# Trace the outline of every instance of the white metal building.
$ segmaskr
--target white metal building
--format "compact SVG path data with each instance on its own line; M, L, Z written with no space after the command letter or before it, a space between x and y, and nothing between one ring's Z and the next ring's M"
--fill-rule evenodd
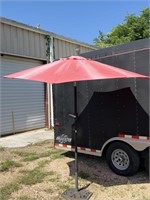
M96 49L95 47L78 41L43 30L33 27L11 20L4 18L0 18L0 34L1 38L0 53L0 110L0 135L5 135L34 129L38 128L49 127L51 126L50 120L51 118L50 112L51 108L50 104L51 96L50 89L49 85L42 83L35 82L31 81L4 79L3 76L9 74L43 64L48 61L52 61L61 57L65 57L77 54L77 50L79 54L80 53L88 52Z

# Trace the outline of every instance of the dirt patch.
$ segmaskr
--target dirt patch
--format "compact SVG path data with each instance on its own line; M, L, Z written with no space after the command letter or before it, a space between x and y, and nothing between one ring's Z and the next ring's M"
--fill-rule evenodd
M11 165L1 171L0 176L1 195L0 198L2 200L49 200L49 199L56 200L62 199L61 195L66 189L75 187L74 172L74 154L71 152L65 152L61 150L58 150L53 147L53 142L49 140L44 142L29 146L21 148L4 148L0 150L0 155L1 163L10 160L14 161L21 164L17 166ZM111 171L107 165L105 159L97 157L87 155L79 154L78 158L79 162L79 186L80 188L88 186L87 189L91 191L93 194L90 200L97 200L101 199L108 200L150 200L150 186L149 179L147 175L143 170L139 171L136 175L129 177L118 176Z

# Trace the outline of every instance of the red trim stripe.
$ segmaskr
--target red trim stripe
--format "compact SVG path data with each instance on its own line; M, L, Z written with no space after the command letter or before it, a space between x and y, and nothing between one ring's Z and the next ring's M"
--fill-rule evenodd
M126 135L121 133L122 134L118 134L118 137L121 138L135 139L150 140L150 136L146 137L146 136L130 135ZM75 149L75 146L67 145L68 144L63 144L55 143L55 146L58 147L66 148L71 149ZM84 147L78 147L79 150L92 152L95 153L99 151L100 150L86 148Z
M139 139L139 136L135 135L132 135L132 138L135 139Z
M122 134L119 134L118 137L124 137L126 135Z
M96 149L91 149L91 152L96 152Z
M136 139L141 139L150 140L150 136L146 137L148 136L144 136L132 135L118 134L118 137L123 138Z
M55 146L58 147L66 148L75 149L75 146L71 146L66 144L60 144L56 143ZM79 150L86 151L94 152L98 152L99 150L94 149L90 149L83 147L78 147Z

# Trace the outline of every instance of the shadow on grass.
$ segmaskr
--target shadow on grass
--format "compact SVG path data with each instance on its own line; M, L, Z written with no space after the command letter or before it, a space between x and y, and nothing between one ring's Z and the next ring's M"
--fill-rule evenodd
M100 157L83 154L78 153L78 174L79 178L81 178L90 181L92 184L93 182L104 186L104 187L108 187L117 185L134 184L149 183L150 181L148 175L143 169L139 169L139 170L135 175L126 177L122 176L120 176L111 171L111 170L108 166L104 157ZM75 170L74 166L76 162L72 161L67 163L70 170L70 176L74 176ZM74 152L68 152L64 154L64 155L68 157L74 158Z

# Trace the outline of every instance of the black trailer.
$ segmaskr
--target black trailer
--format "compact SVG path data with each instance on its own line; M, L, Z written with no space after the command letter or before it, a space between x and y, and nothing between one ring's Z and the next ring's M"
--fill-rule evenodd
M99 156L106 155L106 159L111 169L116 173L122 175L131 175L138 171L140 165L140 161L144 162L148 171L149 168L149 151L150 147L149 124L149 80L139 79L114 79L110 80L102 80L77 82L77 86L78 90L77 94L78 100L77 104L78 110L78 114L77 127L78 131L77 138L78 152L88 154ZM146 75L149 75L149 38L121 45L98 50L83 54L81 56L85 57L124 69L139 73ZM55 146L67 150L74 151L74 136L73 138L74 120L68 115L73 112L74 101L73 96L73 83L57 84L53 86L54 102L54 120Z

